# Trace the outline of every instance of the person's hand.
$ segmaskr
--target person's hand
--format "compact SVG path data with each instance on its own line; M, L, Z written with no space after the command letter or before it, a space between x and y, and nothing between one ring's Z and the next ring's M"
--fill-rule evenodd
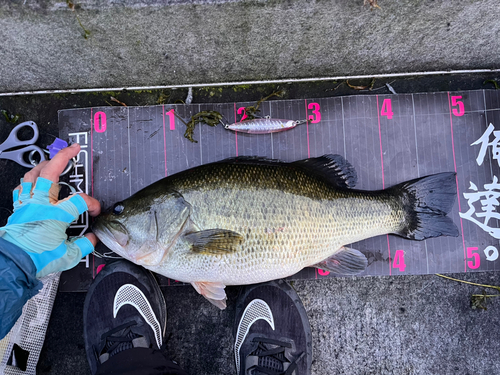
M67 238L66 231L70 224L84 212L88 210L91 217L99 214L101 210L100 203L95 199L85 194L75 194L62 200L58 201L59 187L59 176L66 167L70 159L76 156L80 152L80 147L77 143L73 145L62 150L51 160L42 162L25 174L19 186L13 191L14 213L9 217L7 225L0 229L0 236L24 250L32 258L37 270L37 277L41 277L50 273L69 269L77 265L81 258L92 252L98 240L94 234L89 233L82 237Z

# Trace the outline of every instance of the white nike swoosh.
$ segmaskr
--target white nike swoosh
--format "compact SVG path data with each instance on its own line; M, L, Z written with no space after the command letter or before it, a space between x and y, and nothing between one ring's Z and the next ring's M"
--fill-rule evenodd
M161 348L162 344L162 338L161 327L149 302L141 290L132 284L125 284L116 292L113 305L113 310L114 318L116 318L118 311L125 305L130 305L137 309L144 319L153 330L158 348Z
M275 329L273 316L270 308L266 302L260 299L255 299L250 302L243 313L237 330L235 346L235 358L237 371L238 375L240 371L240 349L252 325L257 321L261 319L267 321L273 330Z

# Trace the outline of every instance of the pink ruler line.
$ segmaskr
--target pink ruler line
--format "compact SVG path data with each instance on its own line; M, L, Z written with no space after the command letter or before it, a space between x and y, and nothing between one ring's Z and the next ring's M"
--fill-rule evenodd
M452 112L451 103L450 92L448 92L448 99L450 119L451 132L452 148L453 152L454 170L457 174L456 158L455 154L454 139L453 125L452 116ZM461 230L463 246L464 256L464 272L467 272L467 264L465 240L464 235L462 218L460 217ZM459 212L461 212L460 196L458 182L458 177L456 174L456 178L457 196L458 202Z
M381 135L381 129L380 112L378 95L376 95L377 107L378 128L379 132L380 155L381 157L382 179L383 190L385 188L384 165L383 160L382 140ZM389 274L392 275L392 264L391 260L392 260L391 256L390 243L388 234L386 235L388 248L389 262Z
M380 152L381 159L382 175L382 179L383 189L385 189L384 167L383 158L382 144L381 133L381 126L380 115L379 110L380 112L378 95L376 96L377 106L378 128L379 132Z
M93 173L93 108L91 108L90 130L91 140L91 157L90 161L91 167L91 194L92 198L94 196L94 192L93 190L94 186Z
M236 156L238 156L238 143L237 132L235 132L235 142L236 152ZM236 103L234 103L234 122L238 121L237 120L237 114Z
M309 127L308 108L307 99L305 99L305 105L306 123L307 140L308 154L308 158L310 158L310 151L309 132ZM318 279L318 269L316 268L314 268L315 272L315 279Z
M310 158L310 149L309 132L309 123L308 112L308 108L307 99L305 100L305 104L306 122L307 140L308 154L308 158Z
M164 144L164 153L165 171L165 178L168 174L167 169L167 164L166 145L166 138L165 119L165 112L164 105L162 105L163 126Z
M166 136L165 117L165 110L164 105L162 105L162 109L163 125L164 144L164 153L165 171L165 176L166 178L168 174L167 169L167 165L166 146ZM171 279L167 278L167 285L170 286L170 280ZM170 125L170 130L172 130L171 127Z
M90 128L91 148L91 156L90 160L91 174L91 195L93 198L94 194L93 187L94 187L93 172L93 108L91 108ZM92 252L92 274L93 280L95 277L95 257Z

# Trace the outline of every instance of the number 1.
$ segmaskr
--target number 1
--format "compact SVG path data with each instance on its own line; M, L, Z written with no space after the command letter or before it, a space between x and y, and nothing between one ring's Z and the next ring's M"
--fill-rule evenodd
M169 115L169 120L170 130L175 130L175 118L174 109L172 109L165 113L168 117Z

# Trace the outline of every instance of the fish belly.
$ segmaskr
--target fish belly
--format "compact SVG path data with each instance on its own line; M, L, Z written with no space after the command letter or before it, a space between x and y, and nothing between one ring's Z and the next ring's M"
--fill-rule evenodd
M251 284L293 275L305 267L313 265L336 253L344 245L378 235L396 231L402 219L387 200L379 200L356 192L341 194L337 199L329 200L313 199L298 195L272 190L267 191L220 189L216 192L198 191L183 194L192 207L191 220L198 230L221 229L235 231L245 238L234 252L221 254L197 253L191 251L191 246L181 236L161 265L152 270L177 280L186 282L201 281L221 282L227 285Z

